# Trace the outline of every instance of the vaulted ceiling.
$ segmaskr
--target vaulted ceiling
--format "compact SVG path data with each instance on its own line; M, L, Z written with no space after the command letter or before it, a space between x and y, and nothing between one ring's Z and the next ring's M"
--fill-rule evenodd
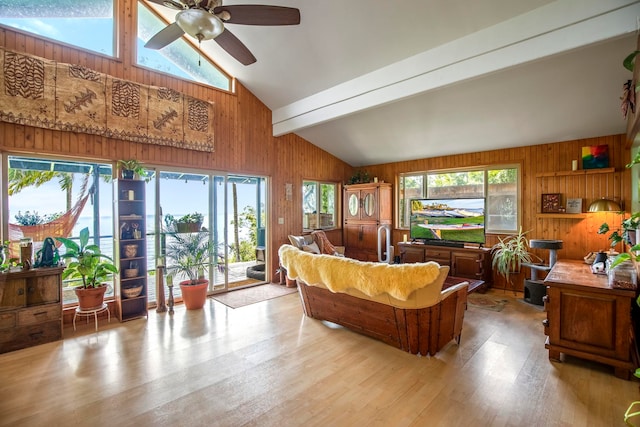
M278 27L226 25L254 54L258 62L244 67L212 41L202 43L202 48L221 66L240 81L273 111L274 136L293 132L352 165L357 166L578 139L625 132L620 106L623 83L632 76L622 65L622 60L636 48L640 1L610 0L489 0L481 2L465 0L398 0L391 2L364 0L326 0L320 1L266 0L260 3L300 8L301 25ZM161 6L157 8L172 22L175 11ZM228 1L224 5L245 4L240 0Z

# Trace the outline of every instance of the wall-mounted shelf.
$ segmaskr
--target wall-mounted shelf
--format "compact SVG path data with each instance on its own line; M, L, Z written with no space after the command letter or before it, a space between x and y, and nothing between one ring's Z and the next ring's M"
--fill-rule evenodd
M545 172L536 174L536 178L553 177L565 176L582 175L602 174L613 173L616 171L615 168L600 168L596 169L582 169L574 171L563 171Z
M536 214L536 219L571 219L578 220L583 219L587 217L587 213L574 213L576 214L568 213L540 213Z

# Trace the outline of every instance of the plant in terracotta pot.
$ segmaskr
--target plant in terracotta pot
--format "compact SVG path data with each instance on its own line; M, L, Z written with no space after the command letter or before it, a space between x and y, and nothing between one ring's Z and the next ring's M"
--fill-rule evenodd
M533 255L528 251L529 245L528 240L526 237L527 232L523 232L521 227L518 234L508 236L505 239L499 238L499 242L494 245L492 249L492 253L493 257L492 262L493 269L507 281L515 291L515 287L511 279L511 274L519 273L523 264L532 263Z
M143 178L147 182L151 179L147 174L147 172L140 162L134 159L130 159L128 160L119 160L118 164L120 171L121 177L124 179L133 179L137 176Z
M56 239L65 246L66 252L60 256L68 262L62 276L63 279L81 279L81 285L76 288L75 291L79 301L80 308L84 311L101 307L103 303L104 294L107 288L106 282L112 274L118 273L118 269L114 264L112 258L102 253L98 245L93 244L89 244L89 229L86 227L80 231L79 243L68 238L60 237Z
M209 233L205 231L200 231L192 233L181 233L174 231L169 231L166 239L167 273L175 277L180 275L187 278L179 283L184 303L187 309L199 309L203 307L206 300L209 281L205 278L213 253L213 245L209 239Z

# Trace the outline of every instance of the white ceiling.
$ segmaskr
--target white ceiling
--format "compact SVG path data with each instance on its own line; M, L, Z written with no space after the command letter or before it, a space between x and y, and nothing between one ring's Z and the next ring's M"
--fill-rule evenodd
M398 0L389 2L370 0L264 0L259 3L300 8L300 26L258 27L227 24L228 28L254 53L257 63L243 67L211 40L201 46L220 65L243 84L273 111L274 135L294 133L352 165L359 166L624 133L626 126L619 109L623 83L631 76L622 66L622 59L635 49L640 1L622 0ZM158 7L171 21L175 11ZM225 5L252 3L228 0Z

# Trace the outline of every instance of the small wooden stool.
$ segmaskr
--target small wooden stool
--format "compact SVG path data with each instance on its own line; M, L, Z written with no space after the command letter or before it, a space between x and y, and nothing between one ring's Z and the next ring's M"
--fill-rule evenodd
M75 310L74 319L73 317L73 322L74 332L76 329L76 316L83 316L87 318L87 324L90 316L94 316L95 322L95 327L96 333L98 330L98 320L97 318L98 314L104 311L107 311L108 317L108 321L110 324L110 312L107 304L103 302L102 306L94 309L86 310L81 310L79 306Z

